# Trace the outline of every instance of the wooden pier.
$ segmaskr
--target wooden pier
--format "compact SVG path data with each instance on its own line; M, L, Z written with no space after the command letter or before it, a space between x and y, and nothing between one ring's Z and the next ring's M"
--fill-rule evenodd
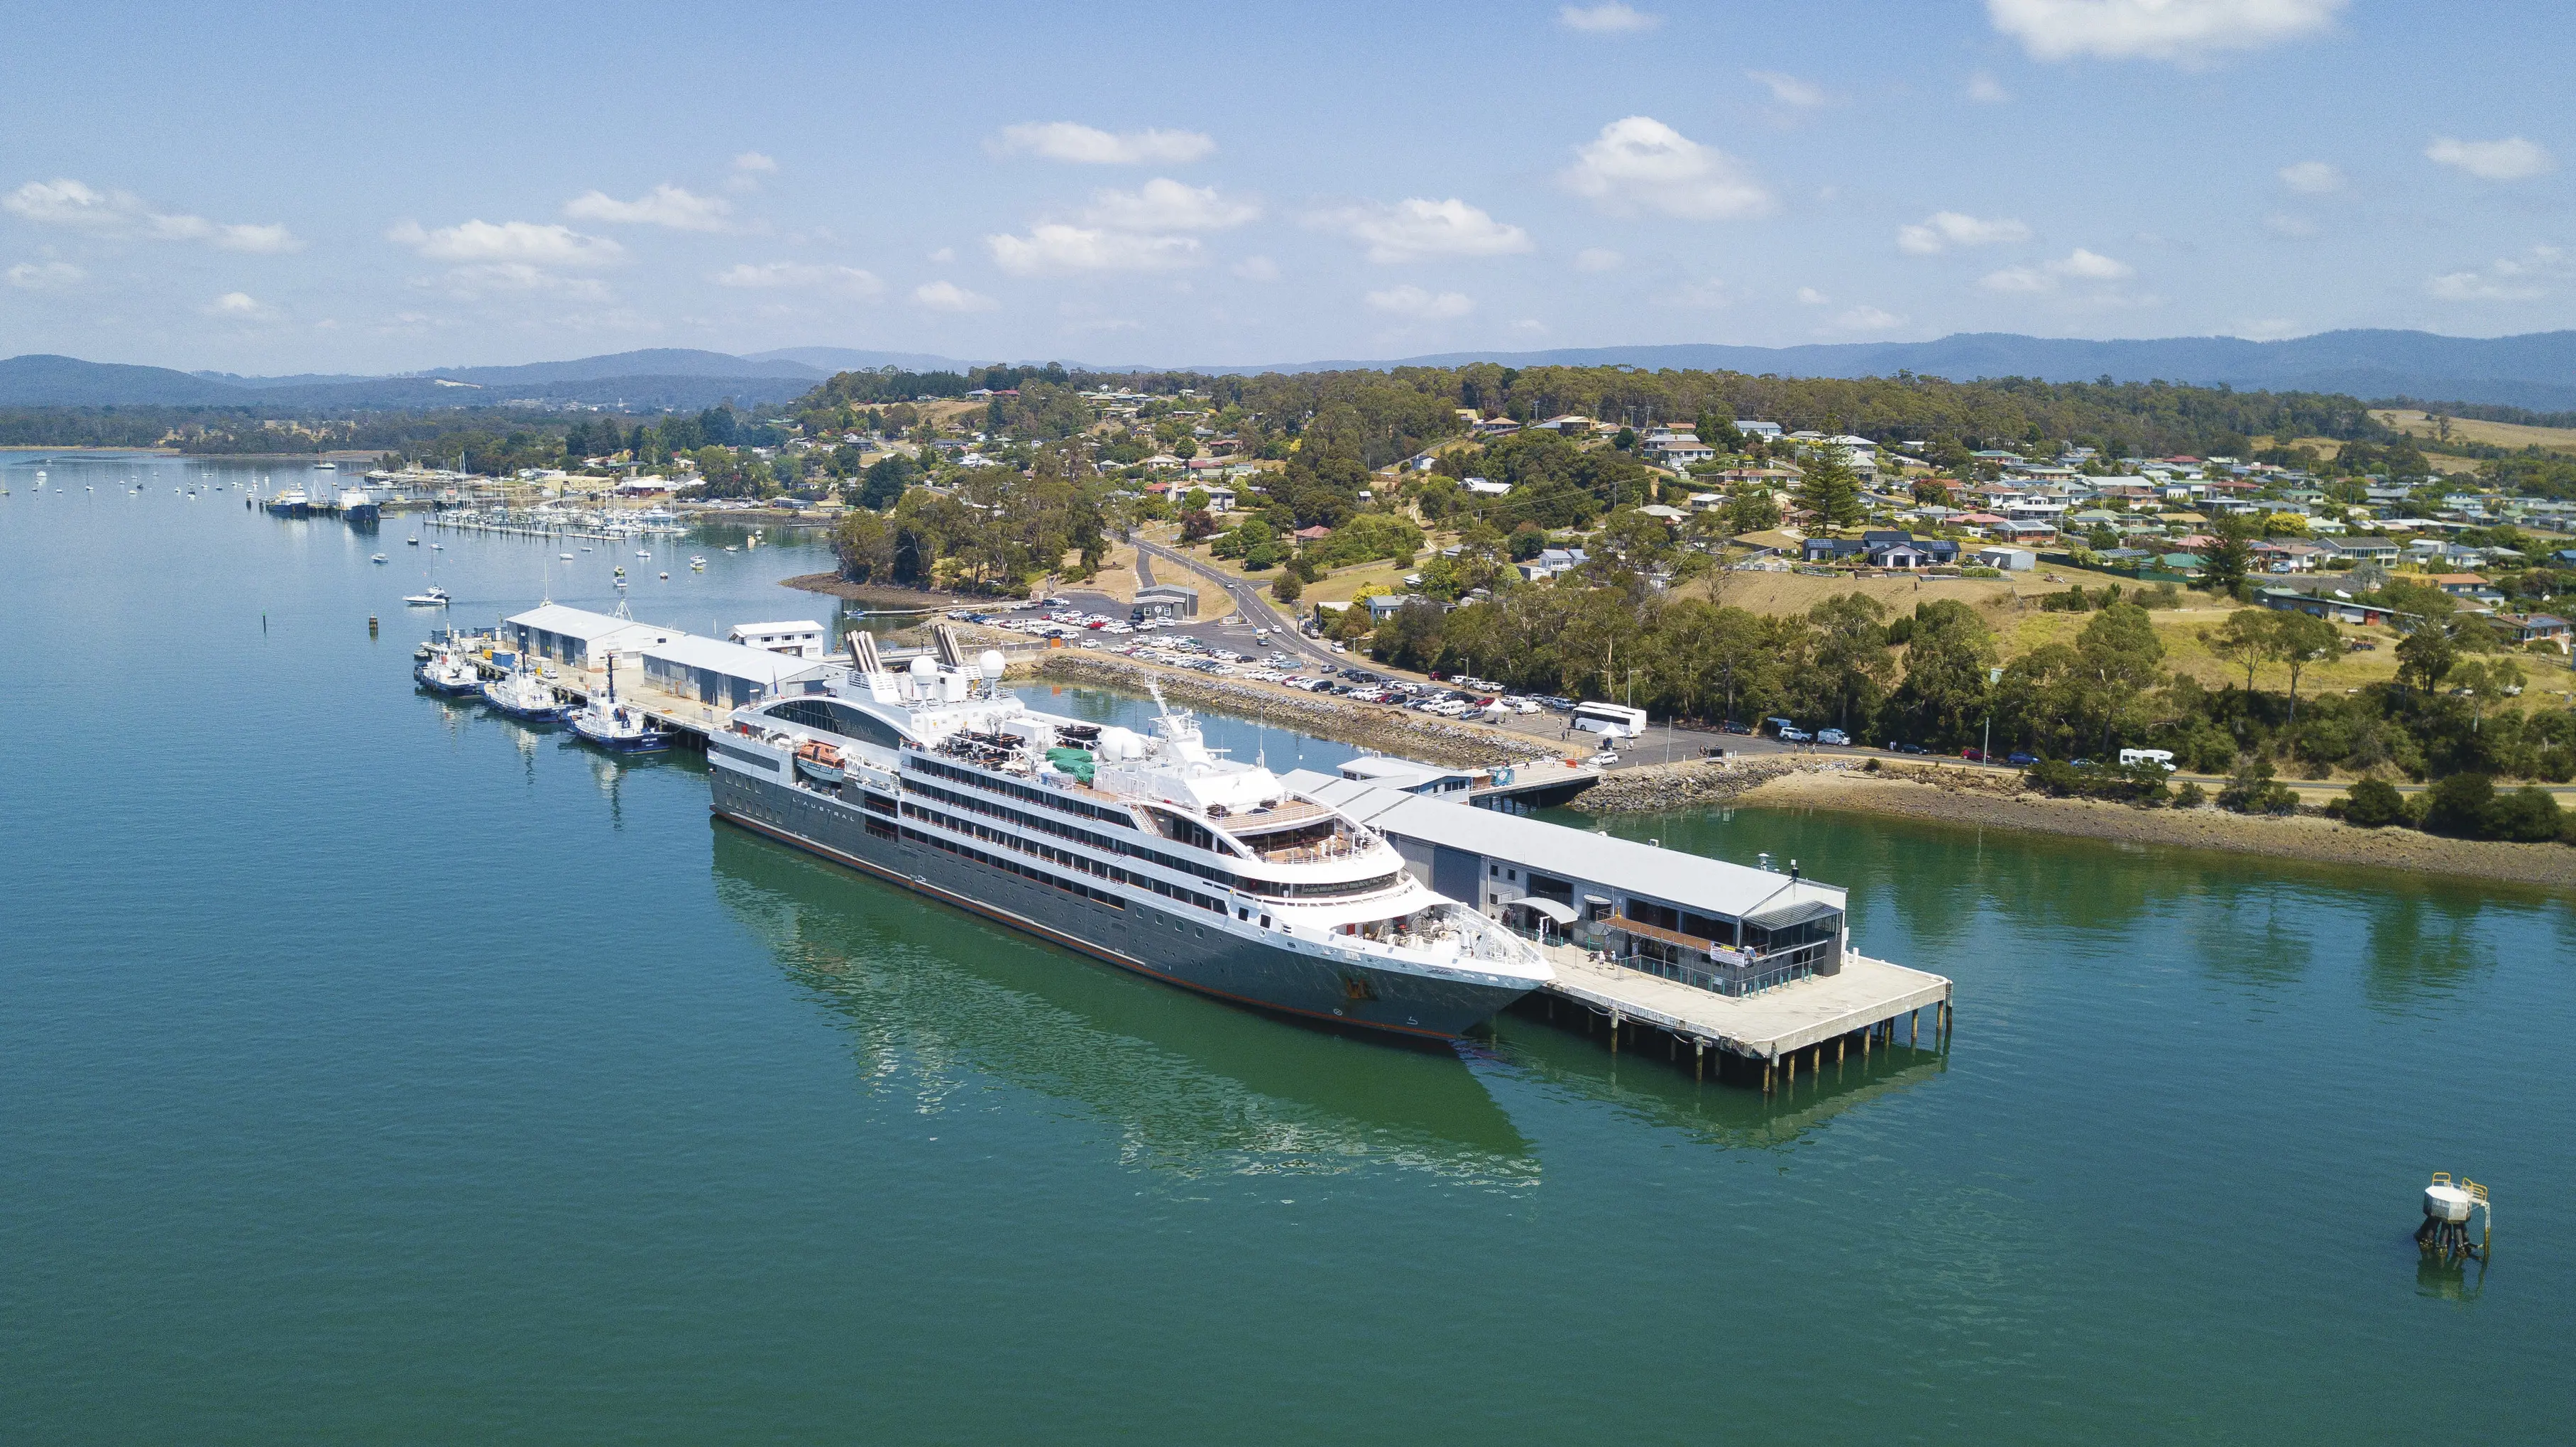
M1568 945L1545 949L1558 978L1522 1003L1521 1012L1596 1031L1606 1024L1608 1049L1650 1049L1659 1036L1676 1063L1686 1046L1697 1078L1729 1057L1759 1069L1764 1092L1792 1084L1802 1070L1812 1073L1854 1055L1896 1045L1937 1048L1947 1041L1952 1018L1952 980L1847 951L1836 974L1811 976L1740 997L1724 995L1602 959Z

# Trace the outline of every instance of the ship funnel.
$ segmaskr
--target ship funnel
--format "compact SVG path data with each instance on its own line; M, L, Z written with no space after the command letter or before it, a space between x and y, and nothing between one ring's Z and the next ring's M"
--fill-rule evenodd
M964 669L966 665L962 650L951 627L943 622L932 626L931 631L937 658L940 664L953 669Z

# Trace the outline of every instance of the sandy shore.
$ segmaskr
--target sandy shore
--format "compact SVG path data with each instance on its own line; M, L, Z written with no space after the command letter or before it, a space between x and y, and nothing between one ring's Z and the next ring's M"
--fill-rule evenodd
M1803 769L1777 774L1734 796L1737 804L1889 814L1964 826L2005 828L2241 853L2333 864L2363 865L2561 888L2576 887L2576 849L2562 844L2525 844L2447 839L2406 829L2361 829L2316 816L2250 817L2209 808L2149 810L2096 801L2054 799L2034 794L1954 787L1850 769Z

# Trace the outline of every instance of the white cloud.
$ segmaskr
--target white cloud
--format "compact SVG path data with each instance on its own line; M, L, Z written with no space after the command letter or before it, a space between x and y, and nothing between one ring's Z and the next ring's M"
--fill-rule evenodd
M1616 34L1642 32L1659 27L1663 22L1661 16L1639 11L1619 0L1605 0L1607 2L1590 6L1563 5L1558 12L1559 23L1569 29L1591 34Z
M1275 282L1281 278L1281 270L1273 259L1265 255L1254 255L1237 262L1231 269L1233 274L1244 279L1259 282Z
M218 319L249 322L269 320L275 316L274 310L244 292L234 291L223 294L200 308L201 314Z
M1835 329L1846 331L1881 331L1900 326L1906 318L1873 306L1861 305L1845 311L1834 318L1832 324Z
M224 249L257 254L274 254L300 250L303 244L281 224L216 223L192 214L156 212L138 197L124 191L100 191L74 179L59 178L51 182L28 182L0 200L0 207L36 224L68 227L103 234L172 241L200 241Z
M564 204L564 215L577 219L615 224L654 225L677 230L711 232L730 230L731 203L716 197L701 196L666 182L634 201L620 201L594 189Z
M1815 288L1801 286L1795 293L1796 301L1806 305L1825 305L1830 303L1830 297Z
M427 259L465 264L496 263L587 268L610 265L624 259L624 248L613 239L589 236L556 223L507 222L491 223L476 219L430 231L411 221L401 222L387 232L387 239L412 248Z
M2463 141L2448 137L2438 137L2425 149L2426 158L2483 179L2501 182L2526 179L2555 169L2556 161L2549 151L2538 144L2518 136L2492 141Z
M2068 277L2086 280L2117 280L2127 278L2134 274L2134 268L2125 263L2080 247L2071 251L2067 257L2048 264L2051 270Z
M588 300L607 299L611 294L605 284L595 278L566 276L525 261L498 261L458 266L449 272L447 279L451 294L470 301L490 293L542 293Z
M1614 213L1629 214L1641 209L1689 219L1736 219L1762 216L1775 208L1772 196L1739 162L1717 149L1691 141L1664 123L1645 116L1631 116L1606 125L1594 140L1579 149L1577 163L1559 177L1566 187Z
M1814 109L1828 104L1831 99L1823 89L1812 83L1782 72L1747 70L1745 76L1769 89L1775 102L1798 109Z
M1499 222L1485 212L1456 198L1438 201L1411 197L1394 205L1372 204L1344 208L1310 217L1310 224L1340 232L1367 245L1367 257L1375 263L1398 263L1437 257L1473 257L1523 253L1533 248L1526 232L1517 226Z
M1982 219L1952 210L1934 213L1923 222L1900 227L1896 241L1901 250L1918 255L1937 254L1953 247L1970 247L2026 241L2032 233L2023 221L2009 218Z
M1996 271L1981 279L1980 285L1989 290L2005 293L2042 293L2055 291L2066 280L2107 282L2125 279L2134 274L2134 268L2125 263L2083 248L2076 248L2065 257L2036 266L2013 266Z
M717 285L733 288L802 291L859 300L871 300L883 294L884 283L871 272L852 267L779 261L763 264L740 263L710 277Z
M944 246L927 253L927 259L939 264L949 264L954 262L956 258L956 252L954 247Z
M5 274L8 284L19 289L38 291L67 289L86 279L87 273L79 267L68 263L56 261L41 263L19 263L8 268Z
M1578 271L1590 273L1601 273L1617 270L1625 264L1626 259L1623 254L1613 249L1600 247L1590 247L1577 252L1572 262Z
M754 151L747 151L736 156L730 164L732 170L742 173L754 173L773 174L779 170L779 164L773 157Z
M2435 276L2428 283L2428 292L2439 300L2468 302L2533 300L2549 294L2551 285L2576 275L2576 259L2557 246L2535 245L2518 257L2498 259L2484 268Z
M1137 232L1199 231L1229 229L1257 219L1262 212L1256 203L1222 197L1214 188L1194 188L1166 177L1150 180L1136 191L1101 190L1094 193L1093 204L1082 213L1081 219L1092 225Z
M1179 164L1198 160L1216 151L1215 141L1205 133L1157 129L1115 133L1068 121L1008 125L987 147L997 155L1026 154L1075 164Z
M1367 293L1363 300L1373 309L1417 320L1446 320L1464 316L1473 310L1473 302L1468 296L1455 291L1434 293L1418 286L1407 284L1384 290Z
M2308 160L2281 167L2277 174L2282 183L2293 192L2311 195L2328 194L2343 190L2347 179L2338 167L2322 161Z
M1986 0L1990 20L1998 30L2019 40L2032 57L2050 62L2083 57L2109 59L2151 59L2198 66L2228 52L2252 50L2317 34L2327 28L2346 0Z
M1146 235L1054 223L1037 224L1026 237L1002 234L985 237L996 265L1011 275L1030 276L1095 271L1160 271L1195 265L1200 259L1200 244L1195 238Z
M1966 95L1971 101L1982 104L2000 104L2008 102L2012 99L2011 95L1991 73L1980 71L1971 75L1966 88Z
M999 306L993 298L961 288L949 281L941 280L922 284L914 288L911 294L916 303L929 309L961 313L988 311Z

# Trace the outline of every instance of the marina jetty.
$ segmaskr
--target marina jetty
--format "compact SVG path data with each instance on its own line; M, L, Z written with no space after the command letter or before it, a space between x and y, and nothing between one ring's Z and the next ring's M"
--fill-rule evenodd
M1288 795L1382 837L1425 892L1455 902L1528 943L1546 963L1546 978L1512 1007L1520 1013L1601 1035L1612 1052L1664 1045L1664 1057L1696 1075L1773 1090L1875 1049L1943 1047L1953 1019L1950 979L1865 955L1850 938L1845 890L1789 870L1742 865L1528 817L1567 788L1564 771L1513 760L1479 768L1363 754L1330 773L1299 769L1278 778ZM450 632L440 645L490 677L528 673L565 698L585 700L607 688L614 664L617 697L683 741L739 749L742 719L799 698L833 698L892 680L1002 666L998 657L970 666L952 630L934 625L927 648L879 651L872 638L855 634L847 657L826 649L822 624L794 621L742 626L726 640L546 602L477 633ZM832 793L843 783L797 771L786 787ZM1024 663L1046 654L1048 642L1023 644Z

